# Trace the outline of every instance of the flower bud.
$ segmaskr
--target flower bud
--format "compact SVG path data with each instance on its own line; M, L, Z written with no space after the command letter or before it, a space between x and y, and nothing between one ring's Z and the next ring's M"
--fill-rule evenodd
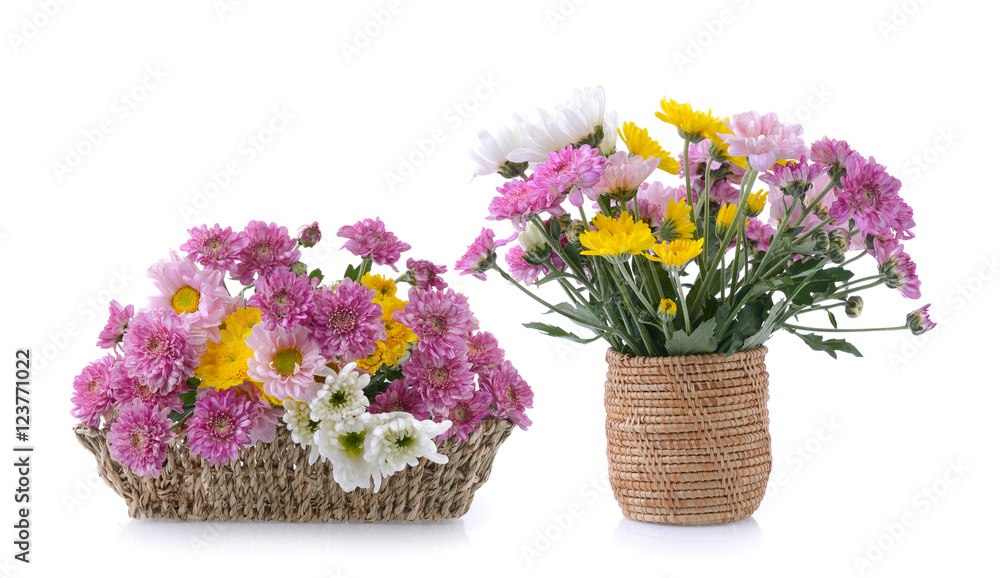
M569 243L579 244L579 236L588 231L587 227L581 220L577 219L570 222L565 229L565 235Z
M846 300L845 307L846 315L850 318L856 318L860 316L862 312L864 304L861 296L851 296Z
M825 254L830 250L831 246L829 235L825 230L818 231L812 236L814 251L819 254Z
M299 237L298 240L301 245L305 247L312 247L319 243L322 237L322 234L318 225L318 222L315 222L311 225L305 226L300 229Z
M937 325L930 319L929 312L929 304L919 309L908 314L906 325L914 335L919 335L933 329Z
M298 261L289 266L292 272L297 275L304 275L308 274L308 269L305 263L301 262L302 261Z
M522 232L518 236L519 243L525 251L524 260L528 263L536 266L545 264L552 254L552 251L545 239L545 234L536 225L532 223Z
M672 299L662 299L657 309L657 316L663 321L667 322L671 321L676 317L677 309L677 305Z

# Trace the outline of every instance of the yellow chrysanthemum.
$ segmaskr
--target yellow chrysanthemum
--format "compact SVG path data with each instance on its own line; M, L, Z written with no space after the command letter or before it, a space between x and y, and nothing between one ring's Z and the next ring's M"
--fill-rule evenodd
M653 254L646 253L645 256L652 261L659 262L666 269L673 271L681 271L687 263L702 253L704 242L704 238L696 240L690 240L686 239L676 240L670 243L663 242L652 247Z
M747 201L749 217L755 217L761 214L765 206L768 194L769 193L762 189L759 192L750 194Z
M724 129L722 122L711 114L711 109L707 112L695 111L689 103L679 103L673 100L668 100L664 97L660 103L662 111L654 113L660 120L676 127L681 137L692 142L699 142L707 138L711 138L720 130Z
M717 232L722 233L732 224L735 219L738 210L738 206L730 203L724 203L717 215L716 222Z
M678 202L673 199L668 199L668 204L666 213L664 219L657 232L657 237L663 241L670 242L679 239L692 239L696 228L695 224L691 221L691 209L683 199Z
M579 238L580 243L589 250L581 251L582 255L595 255L611 257L616 257L628 254L638 254L650 249L656 242L648 225L644 221L635 222L629 213L624 212L617 219L600 214L595 217L594 224L598 229L581 234Z
M657 309L657 312L660 317L666 321L670 321L676 316L677 310L677 305L672 299L662 299Z
M238 309L227 317L222 324L223 331L244 340L250 335L253 326L261 322L261 310L251 307Z
M380 275L373 275L369 273L363 276L361 280L361 284L368 288L376 290L376 297L374 302L382 304L396 298L397 287L393 279Z
M411 329L393 319L392 315L394 311L402 309L406 303L392 296L389 300L380 304L383 310L382 319L387 335L386 339L377 343L375 352L365 358L358 360L357 365L370 373L377 371L379 367L395 365L406 353L407 346L417 340L417 336L413 333Z
M628 148L631 154L641 156L647 159L656 157L659 161L658 168L674 175L679 175L681 164L671 156L670 152L664 150L659 143L650 137L646 128L639 128L634 122L626 122L617 132Z

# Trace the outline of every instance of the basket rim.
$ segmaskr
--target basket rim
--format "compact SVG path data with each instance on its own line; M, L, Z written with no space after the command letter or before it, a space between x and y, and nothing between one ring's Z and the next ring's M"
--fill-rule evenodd
M765 344L753 349L737 351L732 354L720 353L697 354L674 356L642 356L618 352L612 347L607 348L606 361L610 362L614 359L619 362L630 362L637 365L658 365L669 359L670 364L679 363L711 363L721 361L736 361L762 357L768 352L768 348Z

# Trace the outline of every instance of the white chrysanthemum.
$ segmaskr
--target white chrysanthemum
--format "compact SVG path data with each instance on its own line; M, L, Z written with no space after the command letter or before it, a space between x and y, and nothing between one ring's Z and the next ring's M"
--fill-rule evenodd
M618 137L617 133L618 117L616 111L609 111L604 118L603 126L604 137L599 146L600 151L603 155L608 156L615 152Z
M477 165L474 171L473 177L484 176L499 172L508 162L507 155L515 149L522 146L522 136L521 127L525 121L521 116L513 115L513 124L507 123L493 131L480 130L478 134L480 144L470 151L470 156Z
M382 480L380 469L366 459L366 446L368 437L372 434L372 426L379 421L367 412L343 421L324 421L314 435L315 442L321 455L331 462L334 479L346 493L359 488L368 489L374 480L374 491L378 493Z
M316 422L310 419L310 408L306 403L300 402L288 398L283 401L284 413L282 418L291 435L292 440L304 448L310 449L309 463L314 464L320 456L314 439L318 426Z
M310 417L314 422L331 421L339 421L360 415L365 412L369 402L363 391L370 381L370 376L356 371L356 364L352 362L346 365L337 374L330 371L324 373L325 381L314 397L309 401Z
M605 134L600 144L603 150L604 143L609 138L606 133L615 131L614 125L605 125L605 97L603 87L580 89L575 90L570 100L557 106L554 114L538 109L538 120L522 123L523 145L507 154L507 159L513 162L524 162L537 163L546 161L548 153L576 144L593 135L598 127L603 125Z
M449 420L438 423L428 420L417 420L407 413L396 412L382 414L382 419L368 434L365 453L365 459L380 471L385 477L404 469L407 465L416 466L422 456L435 463L446 463L449 458L437 452L434 438L446 432L452 426Z

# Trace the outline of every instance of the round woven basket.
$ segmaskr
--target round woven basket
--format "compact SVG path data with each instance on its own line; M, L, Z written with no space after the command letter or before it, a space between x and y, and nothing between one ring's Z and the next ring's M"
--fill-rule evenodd
M607 360L609 365L605 393L607 445L611 487L625 516L636 521L689 525L731 522L750 516L761 503L771 467L771 454L767 405L768 376L764 362L766 347L727 356L720 354L671 357L634 357L608 349Z
M386 479L378 493L361 489L346 493L334 482L330 463L322 460L312 465L308 463L309 452L291 441L289 431L279 427L275 442L258 444L241 452L239 458L218 466L211 466L176 439L170 444L166 462L157 479L140 477L111 458L105 429L78 427L74 430L80 443L97 458L99 474L128 504L130 518L165 518L179 521L244 520L296 522L360 520L368 522L398 520L421 521L460 517L469 510L475 492L488 478L497 449L511 433L512 423L506 420L486 420L465 442L452 438L438 445L438 451L450 459L443 465L421 460L417 466L407 468Z

